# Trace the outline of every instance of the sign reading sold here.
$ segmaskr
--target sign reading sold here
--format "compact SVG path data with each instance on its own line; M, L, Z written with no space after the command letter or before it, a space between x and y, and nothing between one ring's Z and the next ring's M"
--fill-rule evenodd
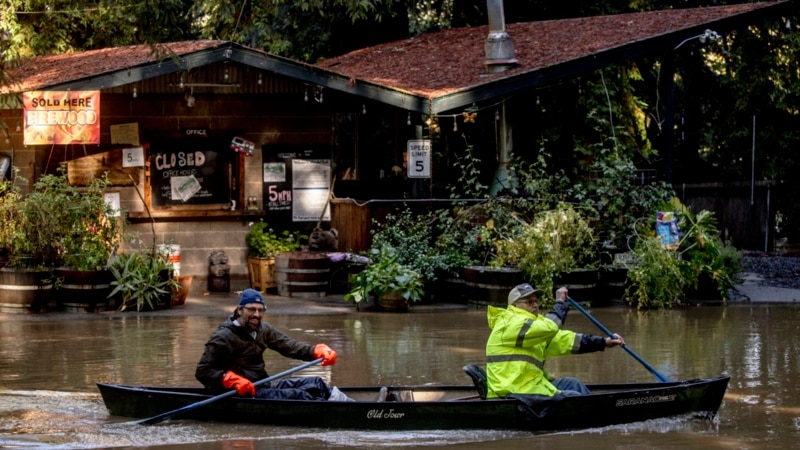
M100 91L30 91L23 93L24 117L24 145L71 144L100 144Z

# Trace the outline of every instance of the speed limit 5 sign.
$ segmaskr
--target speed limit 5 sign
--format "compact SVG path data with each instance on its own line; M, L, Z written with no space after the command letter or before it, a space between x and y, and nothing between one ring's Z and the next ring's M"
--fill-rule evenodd
M430 178L431 174L431 140L409 140L407 144L407 157L408 161L407 174L408 178Z

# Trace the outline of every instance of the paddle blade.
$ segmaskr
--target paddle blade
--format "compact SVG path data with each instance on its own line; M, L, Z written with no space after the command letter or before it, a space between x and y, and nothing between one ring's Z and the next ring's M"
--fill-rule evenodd
M159 423L170 419L176 415L185 411L181 410L175 410L177 411L172 411L156 416L138 421L135 422L135 424L142 425L151 425Z

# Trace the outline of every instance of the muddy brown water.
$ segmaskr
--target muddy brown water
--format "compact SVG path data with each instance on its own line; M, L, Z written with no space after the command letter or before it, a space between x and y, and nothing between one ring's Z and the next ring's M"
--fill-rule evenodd
M314 417L308 417L308 427L297 428L196 422L176 420L148 427L129 424L129 419L109 416L96 389L95 382L165 385L195 385L194 368L206 339L223 317L215 314L186 316L121 314L29 316L0 315L0 448L192 448L209 449L434 448L484 449L593 448L628 449L636 448L731 449L795 448L800 439L800 306L794 304L709 306L643 313L623 307L592 308L591 312L606 327L623 335L631 348L654 367L672 379L706 378L728 373L732 379L718 416L714 421L675 418L564 433L545 434L492 430L401 432L342 431L314 428ZM354 311L323 315L267 314L267 320L297 339L328 344L340 353L335 367L311 367L303 373L319 375L336 385L439 384L466 384L470 381L460 368L469 363L482 363L484 345L489 332L483 310L471 308L430 312L416 310L406 314ZM651 374L621 348L602 353L549 359L547 369L555 375L574 375L588 382L630 382L654 380ZM599 334L590 322L572 310L566 327L576 331ZM272 374L297 364L270 353L266 359Z

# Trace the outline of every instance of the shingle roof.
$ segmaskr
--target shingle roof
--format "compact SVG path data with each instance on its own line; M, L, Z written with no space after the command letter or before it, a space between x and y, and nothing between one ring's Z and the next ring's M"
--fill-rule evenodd
M420 112L438 112L501 96L514 91L563 79L619 61L649 55L660 55L709 28L721 33L756 21L762 16L779 14L790 1L740 4L716 7L682 9L510 24L506 28L513 41L518 65L510 71L489 75L486 70L484 50L488 26L444 30L362 49L312 65L290 60L228 42L214 40L188 41L165 44L178 58L166 61L154 54L150 46L140 45L30 58L6 73L15 84L0 87L0 92L21 92L34 89L63 88L103 89L223 60L231 60L337 90Z
M668 10L535 22L507 24L506 29L514 42L515 56L520 64L511 70L497 74L487 74L484 48L488 32L488 26L451 29L357 50L347 54L322 61L316 66L330 70L352 79L352 84L367 82L431 100L459 92L471 90L504 80L528 78L528 83L546 82L547 75L537 73L563 66L556 78L563 78L569 64L588 59L593 60L600 59L604 53L614 53L622 59L628 59L638 54L657 54L672 49L684 39L701 34L708 27L719 27L718 33L740 25L742 20L754 21L753 13L784 2L763 2L714 7Z
M21 60L19 65L8 72L10 86L0 86L0 92L21 92L43 88L67 82L125 70L142 64L155 62L161 59L171 58L170 52L177 56L181 56L198 51L216 48L226 43L225 41L209 40L185 41L159 45L162 54L154 53L154 48L148 45L136 45L62 54L58 54L34 57Z

